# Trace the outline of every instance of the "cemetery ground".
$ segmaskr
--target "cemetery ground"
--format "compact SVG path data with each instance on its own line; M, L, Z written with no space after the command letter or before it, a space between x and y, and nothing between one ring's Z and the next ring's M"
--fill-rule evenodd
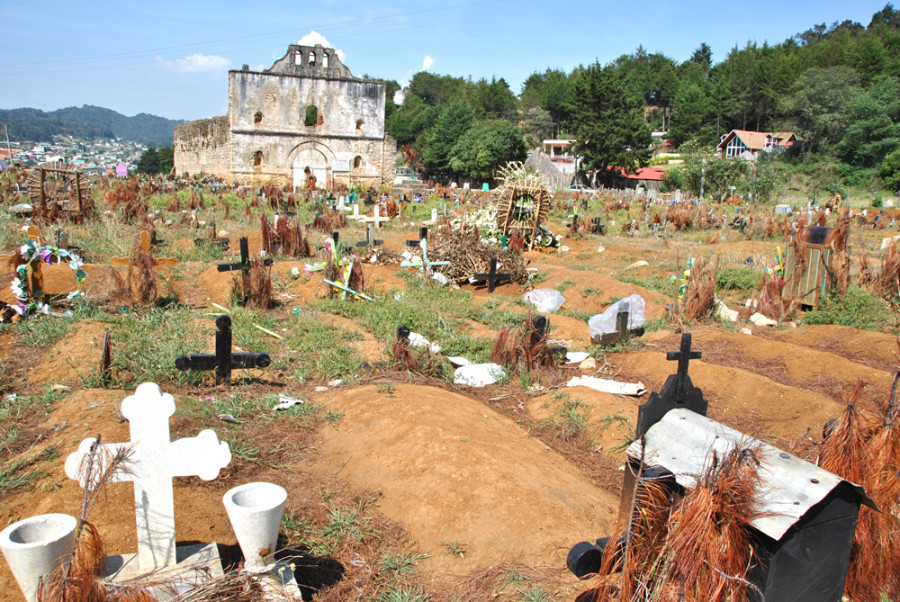
M573 544L613 533L621 489L624 450L634 432L638 407L645 399L564 386L572 376L585 374L642 384L656 392L675 369L664 353L678 348L680 325L667 314L688 258L718 256L716 295L731 308L742 309L785 240L778 236L762 239L725 228L713 242L707 230L649 232L640 209L606 211L594 200L583 215L603 215L609 233L565 235L557 249L522 254L534 274L528 287L506 282L489 294L486 287L429 285L418 270L364 262L365 292L375 301L329 298L322 273L304 271L315 259L272 258L272 308L255 309L232 303L233 272L218 272L216 265L237 260L238 237L248 236L250 256L258 256L262 243L258 215L274 212L232 195L206 195L193 223L166 209L173 195L151 195L148 207L175 223L156 222L159 244L152 256L178 258L178 265L154 268L158 299L150 306L116 301L122 286L109 259L129 256L144 226L117 213L99 215L81 225L64 225L85 262L84 298L0 327L0 381L5 399L0 407L0 519L3 525L48 511L81 514L80 486L65 476L62 463L83 438L100 434L105 442L128 441L129 428L118 406L141 382L154 382L177 399L171 436L191 436L209 427L231 446L232 461L215 480L174 479L177 541L218 543L226 568L242 559L220 499L227 489L251 481L271 481L289 492L279 545L298 557L296 574L308 600L570 600L589 587L566 571L565 556ZM831 299L775 328L711 319L685 324L703 357L690 363L691 378L709 401L709 417L812 461L826 421L841 416L850 390L862 379L862 403L886 403L898 361L896 322L886 302L855 284L856 262L846 298ZM540 374L519 372L485 388L455 386L448 355L485 363L501 329L523 323L530 311L522 296L531 287L561 291L567 302L550 317L550 339L595 357L597 366L583 373L576 364ZM177 371L176 356L214 352L215 317L226 309L233 320L234 351L269 353L269 367L234 372L232 386L216 386L213 372ZM107 484L91 516L109 553L133 552L136 547L132 483ZM645 298L646 334L604 349L591 343L587 319L632 293ZM442 347L429 375L390 368L391 353L399 323ZM376 229L384 248L399 254L440 199L433 198ZM854 228L849 248L878 265L882 239L897 232ZM70 268L56 265L43 268L45 291L61 296L75 288ZM0 251L9 252L26 240L20 219L0 221ZM18 600L20 594L4 562L0 564L0 601ZM195 243L211 219L231 248ZM107 327L112 341L110 378L100 373L101 344ZM564 207L551 210L548 229L564 235L569 221ZM352 222L340 230L341 243L365 240L365 226ZM305 402L273 412L281 393ZM642 230L633 236L619 230L626 220L638 219ZM297 209L300 220L311 221L314 210L307 203ZM0 300L14 302L8 276ZM309 230L312 243L321 245L327 235Z

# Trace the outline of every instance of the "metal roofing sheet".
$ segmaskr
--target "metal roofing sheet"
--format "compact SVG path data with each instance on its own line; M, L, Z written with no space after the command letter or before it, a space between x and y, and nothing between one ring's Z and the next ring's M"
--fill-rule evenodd
M819 467L689 410L673 409L646 432L645 464L655 466L661 466L674 474L677 482L684 488L696 487L697 478L703 471L712 456L712 450L716 450L720 457L738 445L760 445L760 470L759 511L762 515L751 523L756 529L777 540L813 506L826 497L843 479ZM629 446L627 453L630 459L639 460L641 453L641 442L637 440ZM867 505L874 506L860 486L851 483Z

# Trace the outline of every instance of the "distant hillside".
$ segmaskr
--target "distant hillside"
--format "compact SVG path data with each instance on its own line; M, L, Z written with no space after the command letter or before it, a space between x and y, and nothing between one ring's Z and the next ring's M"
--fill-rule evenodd
M48 142L52 141L52 135L67 135L86 138L94 137L109 138L118 137L158 147L164 147L173 145L173 134L174 126L181 122L143 113L129 117L112 110L95 106L85 105L80 108L70 107L48 112L30 108L7 110L0 110L0 120L9 125L9 138Z

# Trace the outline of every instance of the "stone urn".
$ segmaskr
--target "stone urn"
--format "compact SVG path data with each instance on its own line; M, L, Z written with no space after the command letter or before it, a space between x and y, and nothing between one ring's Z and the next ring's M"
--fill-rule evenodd
M275 484L264 482L252 482L231 489L224 495L223 502L244 557L246 569L262 569L274 563L273 555L276 550L278 536L287 496L285 489Z
M41 578L50 575L55 568L70 560L69 556L73 550L74 536L78 521L75 517L64 514L45 514L28 518L12 524L0 532L0 548L26 599L30 602L37 602L37 592Z

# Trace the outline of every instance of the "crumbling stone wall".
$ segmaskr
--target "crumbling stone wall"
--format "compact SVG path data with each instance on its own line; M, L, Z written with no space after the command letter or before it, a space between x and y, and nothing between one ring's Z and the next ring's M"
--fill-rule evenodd
M174 129L174 161L176 173L180 175L192 175L200 173L215 175L226 178L231 178L231 165L232 143L228 119L226 116L212 118L179 124Z

